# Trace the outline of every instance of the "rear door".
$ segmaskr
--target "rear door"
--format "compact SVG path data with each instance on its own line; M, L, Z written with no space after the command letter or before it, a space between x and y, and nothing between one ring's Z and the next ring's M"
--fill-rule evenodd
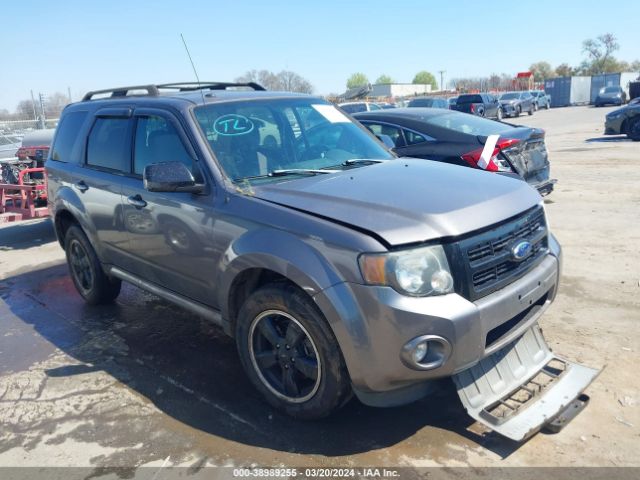
M98 251L102 261L109 264L121 264L125 261L128 238L124 231L122 222L121 199L122 181L129 173L132 120L130 108L105 108L96 113L86 144L83 163L74 173L71 187L77 194L84 208L84 225L93 241L93 245Z
M211 305L212 297L211 292L218 256L213 243L214 238L213 231L216 217L213 202L214 190L210 184L203 195L183 192L149 192L143 186L143 174L145 166L154 163L177 161L184 163L192 172L198 183L206 183L203 167L185 130L176 117L170 113L159 109L136 109L134 117L132 175L126 178L122 189L124 226L129 239L127 270L146 280L205 304Z

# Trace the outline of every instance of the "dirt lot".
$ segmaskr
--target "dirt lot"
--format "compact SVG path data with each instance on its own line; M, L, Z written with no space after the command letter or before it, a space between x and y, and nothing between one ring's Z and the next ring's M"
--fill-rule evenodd
M154 296L128 286L113 307L90 308L84 305L68 278L62 252L54 239L48 219L0 227L0 466L86 466L106 473L109 467L127 467L131 473L140 465L202 465L373 466L640 466L640 379L635 371L640 361L640 145L621 138L602 138L603 120L608 108L577 107L538 112L513 121L545 128L557 189L546 202L552 228L564 247L564 272L560 294L541 323L550 346L570 359L606 369L587 391L592 402L560 435L539 434L520 446L494 435L481 435L464 412L453 388L448 383L441 394L402 408L372 409L353 401L330 420L305 424L283 417L263 403L242 374L232 341L214 328Z

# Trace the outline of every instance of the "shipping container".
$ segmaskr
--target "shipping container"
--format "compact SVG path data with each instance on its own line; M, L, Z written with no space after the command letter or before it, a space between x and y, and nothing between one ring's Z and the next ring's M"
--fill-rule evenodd
M555 108L556 107L570 106L571 102L571 77L558 77L556 78L545 80L545 91L551 98L550 106Z
M622 72L620 75L620 85L627 94L627 100L631 100L630 91L630 83L637 80L640 80L640 72Z
M591 77L587 76L571 76L570 97L570 105L586 105L590 103L591 85Z
M629 100L639 97L640 97L640 81L636 82L631 82L629 86Z

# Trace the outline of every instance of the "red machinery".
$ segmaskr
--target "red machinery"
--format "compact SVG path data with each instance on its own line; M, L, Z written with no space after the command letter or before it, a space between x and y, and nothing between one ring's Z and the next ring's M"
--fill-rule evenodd
M0 183L0 223L48 216L46 178L44 168L27 168L21 170L18 175L18 183ZM42 175L42 180L33 180L32 174Z

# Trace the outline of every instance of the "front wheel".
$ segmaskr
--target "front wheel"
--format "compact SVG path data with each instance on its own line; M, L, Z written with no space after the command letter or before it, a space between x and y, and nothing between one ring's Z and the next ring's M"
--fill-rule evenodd
M640 118L639 118L632 122L630 126L627 130L627 137L634 141L640 141Z
M106 275L94 250L85 234L79 226L73 224L65 234L65 251L70 274L77 290L87 303L94 305L112 302L119 295L121 287L121 280L111 278Z
M550 109L550 103L548 100L545 106L545 110L546 108L547 110Z
M255 387L271 405L293 417L308 419L322 418L330 414L344 404L351 394L350 381L342 355L336 340L325 319L305 293L293 286L285 284L272 284L261 288L252 294L241 307L235 329L237 346L244 370Z

